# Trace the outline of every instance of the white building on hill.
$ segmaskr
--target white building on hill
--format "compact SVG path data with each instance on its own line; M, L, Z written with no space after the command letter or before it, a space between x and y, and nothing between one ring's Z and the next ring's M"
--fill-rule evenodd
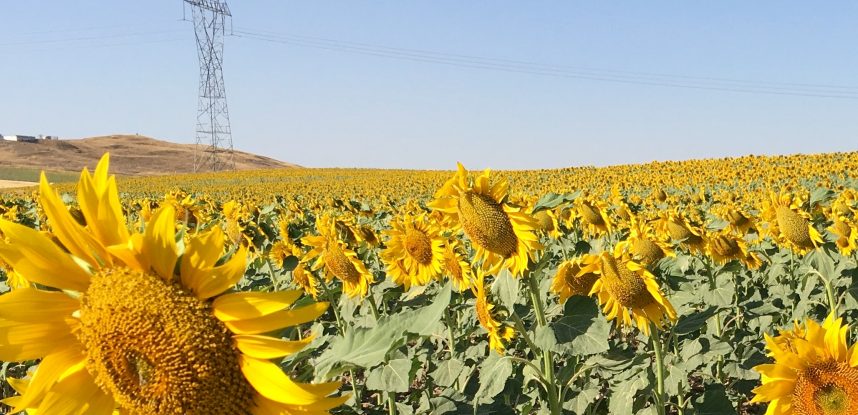
M32 136L20 135L2 135L3 140L8 141L27 142L34 143L38 141L36 137Z

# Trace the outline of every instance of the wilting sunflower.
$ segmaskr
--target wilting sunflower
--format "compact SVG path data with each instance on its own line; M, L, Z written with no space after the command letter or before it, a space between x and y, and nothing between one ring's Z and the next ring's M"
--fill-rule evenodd
M767 355L774 359L774 363L755 366L755 370L761 374L762 385L754 389L755 396L752 401L756 403L768 402L767 414L790 415L849 415L858 413L858 348L848 346L846 338L849 327L842 325L842 319L831 314L821 326L812 319L807 319L803 325L797 322L792 330L784 330L776 337L765 335Z
M613 225L608 213L609 205L601 200L586 198L578 198L575 203L573 214L570 219L578 218L581 227L585 235L592 236L598 236L607 234L611 232Z
M582 268L588 267L599 259L595 256L585 256L566 261L560 264L552 281L551 291L557 294L560 298L560 303L565 303L568 298L572 296L588 296L599 275L592 272L582 272Z
M343 282L343 290L349 297L366 297L370 284L374 283L374 278L354 251L338 238L337 221L328 214L318 216L316 223L317 231L321 234L317 236L307 236L301 239L302 244L313 247L303 258L301 262L308 262L315 258L315 262L311 265L311 270L315 271L324 268L326 280L330 282L334 276Z
M779 245L787 247L799 254L803 255L816 248L824 242L819 232L815 229L810 221L811 216L803 207L804 201L798 196L785 191L779 194L771 191L768 200L764 201L761 211L761 215L768 225L767 232Z
M500 354L503 354L505 350L505 343L511 340L515 335L514 330L507 325L496 320L495 305L490 302L485 289L485 275L482 270L478 270L472 291L476 298L476 302L475 307L478 320L481 326L488 332L490 348Z
M492 186L490 170L486 170L470 183L468 173L460 162L457 173L436 192L435 199L429 205L432 209L443 212L447 217L456 217L455 226L462 228L475 247L475 258L487 272L493 274L504 268L509 269L513 275L521 275L528 265L528 261L536 251L542 248L534 231L538 226L534 219L519 208L512 206L504 201L508 195L508 181L498 179Z
M460 291L470 288L474 279L471 265L466 262L464 256L461 252L461 245L457 239L451 238L445 244L443 261L444 263L444 272L450 279L453 283L454 287Z
M594 283L589 295L596 294L608 320L616 319L618 325L632 326L632 320L644 334L649 334L649 320L661 329L667 320L675 321L677 317L675 310L661 292L653 275L643 267L629 258L627 251L627 243L621 242L616 247L613 253L603 252L597 255L587 254L584 260L588 265L581 268L578 274L591 273L599 275L599 279Z
M552 209L544 209L532 214L533 217L537 224L537 229L545 233L550 238L555 239L560 237L561 233L557 215Z
M225 239L219 228L191 238L183 250L176 242L175 211L170 205L156 211L142 234L129 233L119 202L115 178L108 175L108 158L105 154L92 176L84 169L78 184L78 201L87 226L78 225L42 174L39 199L57 242L32 229L0 219L5 241L0 241L0 256L23 276L44 288L20 288L0 296L0 358L4 361L42 360L23 394L3 401L17 412L28 408L44 414L63 413L112 414L115 409L128 414L265 414L326 411L343 403L346 397L327 397L339 388L339 383L301 384L292 381L271 359L277 359L301 349L307 341L292 341L261 335L314 320L328 307L324 302L289 310L289 306L300 296L300 291L226 293L245 273L246 251L242 248L220 265Z
M728 223L728 228L732 231L740 235L746 235L749 231L757 229L756 228L753 217L734 205L723 205L716 209L715 210L716 214Z
M629 235L627 239L629 246L629 251L635 259L645 266L650 266L667 256L674 256L675 254L668 238L657 234L649 223L635 215L629 216Z
M720 231L711 233L706 239L706 252L715 262L722 265L734 260L738 260L744 264L747 268L753 270L760 267L762 263L758 256L754 252L749 252L745 240L726 229L725 229Z
M311 296L315 299L318 299L318 281L311 271L306 270L305 263L299 263L292 272L293 281L307 294Z
M383 233L389 238L386 243L386 248L381 252L381 257L387 267L387 273L397 284L403 285L407 291L412 286L422 286L439 277L442 273L444 253L444 241L437 230L430 222L425 214L416 216L407 214L391 221L391 228Z
M691 226L683 214L677 208L672 211L661 212L655 226L661 235L669 236L673 240L678 242L692 253L701 253L705 251L705 241L702 236L700 231Z
M842 255L848 256L858 248L858 231L853 221L844 216L838 216L832 221L832 225L828 229L837 236L837 240L835 242Z

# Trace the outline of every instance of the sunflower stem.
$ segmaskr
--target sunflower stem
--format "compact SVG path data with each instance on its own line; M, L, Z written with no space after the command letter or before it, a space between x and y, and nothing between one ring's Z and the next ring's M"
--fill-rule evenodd
M450 310L448 308L444 313L445 322L448 328L448 337L450 356L451 358L455 356L455 340L454 325Z
M390 392L387 392L388 412L389 415L396 415L397 413L395 398L394 394Z
M368 297L372 313L376 321L378 321L380 317L379 309L372 293L370 289L370 291L367 297Z
M838 308L838 302L834 293L833 287L830 280L817 271L815 273L822 283L825 289L827 298L829 305L829 314L839 315Z
M658 328L654 323L650 322L649 324L650 336L654 351L656 362L656 387L655 404L659 415L665 415L666 411L666 406L664 380L664 361L661 340L659 334Z
M543 361L543 376L546 380L546 387L550 412L553 415L559 415L561 408L558 396L558 390L555 378L553 353L548 350L541 350ZM541 327L547 327L547 322L544 312L544 306L539 295L538 284L532 273L526 272L526 278L538 326Z

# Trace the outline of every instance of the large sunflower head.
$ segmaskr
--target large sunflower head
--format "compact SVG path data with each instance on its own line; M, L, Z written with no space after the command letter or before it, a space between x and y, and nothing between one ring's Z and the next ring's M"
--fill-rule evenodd
M557 294L560 298L560 303L565 303L568 298L572 296L588 296L599 275L591 271L582 272L582 269L593 265L598 259L596 256L585 256L566 261L560 264L552 281L551 291Z
M616 319L617 325L631 326L633 321L643 333L648 334L650 321L660 328L668 321L675 321L677 317L675 310L662 293L653 275L642 266L630 259L627 250L629 245L625 242L620 242L613 252L603 252L597 255L587 254L584 261L590 264L579 271L579 276L589 272L599 275L589 294L596 294L609 320Z
M429 205L432 209L443 212L447 216L455 217L455 226L462 229L475 247L476 258L488 273L494 273L504 268L508 269L515 275L521 275L528 265L528 261L541 246L534 231L538 226L535 220L519 208L507 203L508 187L507 180L496 180L492 185L491 174L488 169L471 181L468 173L459 162L457 173L436 192L435 198Z
M632 255L634 259L644 266L650 266L655 264L664 257L671 256L675 256L674 251L669 239L666 236L657 234L653 228L649 223L635 215L629 217L629 230L628 243L629 251Z
M740 235L745 235L749 232L756 229L756 225L753 216L748 214L740 208L731 202L730 204L721 205L714 210L716 214L728 223L728 228L732 231Z
M824 242L820 234L813 226L810 213L804 209L805 201L797 195L785 191L780 193L770 192L769 198L762 203L761 215L768 225L767 232L779 245L785 246L798 253L803 255L816 248Z
M700 231L690 224L684 214L677 209L661 212L658 220L655 225L658 232L663 236L667 236L674 241L678 242L692 253L700 253L705 251L705 241Z
M224 233L217 227L206 233L192 235L186 244L177 244L175 210L169 205L156 211L142 233L129 233L119 202L115 179L108 175L108 158L105 154L92 176L85 169L78 184L78 201L85 225L78 224L42 174L40 186L40 204L44 209L54 240L28 227L0 220L5 240L0 241L0 258L41 288L21 288L0 296L0 329L4 340L0 346L0 359L7 361L42 360L23 394L4 401L16 411L35 409L40 413L56 413L56 408L65 408L66 413L110 414L117 409L122 413L249 414L325 411L341 404L345 397L327 397L339 388L339 383L310 385L293 382L272 360L298 351L307 341L292 341L263 335L313 320L324 312L328 304L322 303L290 309L300 291L227 293L244 275L247 251L241 247L224 260Z
M845 415L858 413L858 352L854 346L849 347L846 340L848 327L843 325L841 318L830 315L821 326L810 318L803 324L797 323L793 329L781 331L777 337L765 335L767 354L775 362L754 367L761 375L762 385L753 390L755 394L752 402L759 403L768 402L767 413L785 415Z
M415 285L419 286L428 284L431 280L439 278L443 270L444 252L444 240L425 214L415 216L407 214L391 221L391 229L384 232L387 237L386 247L381 254L382 259L386 265L388 274L397 284L404 286L406 290Z
M462 252L461 242L454 237L447 240L445 244L443 261L444 265L444 272L450 279L454 285L460 292L471 287L474 280L473 271L471 265L465 260L465 256Z
M485 282L485 273L479 269L472 290L475 295L476 299L475 307L478 320L481 326L488 332L490 349L495 350L498 354L503 354L505 350L505 343L511 340L515 335L514 330L506 324L497 320L498 315L495 311L495 305L491 303L486 291Z
M842 255L848 256L858 248L858 231L854 219L845 216L837 215L832 220L832 225L828 228L837 238L835 242Z
M717 264L725 264L733 260L739 260L749 269L756 269L760 267L762 263L758 256L753 252L749 252L745 241L728 230L725 229L720 231L710 233L706 239L706 252Z
M369 287L374 281L373 275L369 272L364 264L358 257L356 252L349 248L347 244L339 239L338 234L337 221L329 215L320 215L316 221L316 227L320 235L314 236L306 236L301 239L302 244L311 248L303 257L302 262L309 262L315 259L311 267L313 271L323 269L327 281L331 281L335 277L343 282L343 290L349 297L366 297Z

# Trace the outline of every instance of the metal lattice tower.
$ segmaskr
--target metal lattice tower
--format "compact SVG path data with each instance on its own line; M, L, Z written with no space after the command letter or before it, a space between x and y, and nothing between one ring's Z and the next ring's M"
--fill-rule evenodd
M222 70L223 60L224 39L228 18L231 27L231 13L226 2L215 0L183 0L191 6L199 61L200 78L197 121L195 138L194 171L214 171L234 169L233 145Z

